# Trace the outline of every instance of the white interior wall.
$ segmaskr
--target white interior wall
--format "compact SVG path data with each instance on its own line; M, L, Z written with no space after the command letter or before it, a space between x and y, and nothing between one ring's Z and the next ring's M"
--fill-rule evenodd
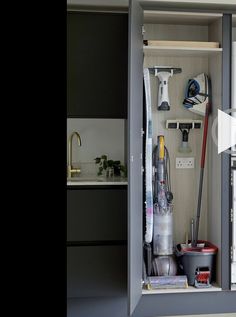
M180 25L158 24L145 24L144 26L145 30L144 37L145 40L172 40L172 41L176 40L189 41L187 40L196 41L208 41L208 27L206 26L192 25L188 25L186 28L186 25Z
M80 148L76 143L75 136L73 142L73 162L77 163L82 164L90 162L94 162L94 158L98 157L104 154L108 155L108 158L115 160L119 160L124 164L125 154L125 120L121 119L67 119L67 141L73 131L78 131L81 137L82 145ZM68 161L68 141L67 143L67 163Z
M176 130L169 130L165 129L165 123L167 119L185 118L198 119L202 119L202 117L190 112L183 107L183 103L185 90L188 80L202 72L208 73L208 58L204 57L163 57L147 56L144 61L144 67L150 67L154 65L169 65L182 68L182 73L174 75L169 81L169 94L171 107L170 111L157 111L158 79L153 76L151 78L152 104L153 116L153 142L156 144L157 135L164 134L165 138L165 143L169 151L171 163L171 177L172 189L174 197L174 243L181 243L185 241L185 234L187 230L190 238L190 228L191 218L196 214L198 187L199 183L201 143L203 130L191 130L189 136L189 143L193 151L187 155L178 153L178 147L181 141L181 132ZM203 194L202 199L202 208L199 235L199 239L207 239L207 233L207 159L206 162ZM187 157L195 157L195 169L176 169L175 166L176 157Z
M232 30L232 37L233 41L236 41L236 27L233 27Z

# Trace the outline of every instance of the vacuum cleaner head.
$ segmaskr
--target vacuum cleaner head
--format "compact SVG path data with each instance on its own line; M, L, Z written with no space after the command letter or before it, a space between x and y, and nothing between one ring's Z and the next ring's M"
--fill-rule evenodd
M191 79L188 82L188 83L183 103L186 108L194 113L204 116L205 116L206 105L209 101L210 89L210 81L207 75L203 73L202 73Z

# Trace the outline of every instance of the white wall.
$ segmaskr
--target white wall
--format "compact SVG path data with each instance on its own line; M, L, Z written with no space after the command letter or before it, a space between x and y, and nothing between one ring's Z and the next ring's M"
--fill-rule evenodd
M100 156L104 154L108 155L108 158L115 160L119 160L124 164L125 132L125 120L121 119L67 119L67 161L68 159L68 139L73 131L77 131L81 135L82 146L80 147L76 144L75 137L73 140L73 162L94 162L94 158Z
M233 27L232 32L232 37L233 41L236 41L236 27Z

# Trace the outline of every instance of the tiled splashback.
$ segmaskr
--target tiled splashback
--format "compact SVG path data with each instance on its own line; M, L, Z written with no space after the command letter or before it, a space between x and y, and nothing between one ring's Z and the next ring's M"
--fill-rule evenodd
M108 159L119 160L124 164L125 156L125 126L126 122L122 119L67 119L67 162L68 160L68 141L69 137L73 131L77 131L81 137L82 146L78 147L74 136L73 143L73 162L78 162L83 164L86 162L94 162L94 158L100 156L104 154L108 155Z

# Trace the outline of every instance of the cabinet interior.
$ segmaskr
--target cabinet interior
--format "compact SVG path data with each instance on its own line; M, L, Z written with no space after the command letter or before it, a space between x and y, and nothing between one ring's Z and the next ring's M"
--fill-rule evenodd
M188 80L203 72L207 74L211 80L212 90L212 112L209 119L206 160L205 165L199 233L198 238L209 241L218 247L216 270L216 284L220 290L221 282L221 157L217 152L217 147L214 143L211 134L212 124L217 115L217 110L221 109L222 97L222 49L213 53L209 51L203 54L199 53L198 48L189 54L180 54L170 48L162 52L153 50L148 52L144 49L144 67L165 66L182 67L182 72L174 75L169 80L170 111L157 111L157 100L159 83L157 77L151 76L151 88L153 131L153 145L157 145L157 135L165 135L165 144L169 151L171 167L170 172L172 190L174 197L173 204L174 230L173 234L174 240L174 245L185 242L186 231L190 239L191 235L190 227L191 219L196 215L199 182L201 151L203 131L203 124L201 129L190 130L189 137L189 144L193 152L187 154L179 153L178 149L182 136L180 130L166 129L165 125L167 119L198 119L204 121L204 117L200 116L189 111L182 105ZM222 14L205 14L201 13L144 11L144 40L153 40L219 42L221 49L222 41ZM195 164L193 169L176 169L176 157L194 157ZM142 291L147 294L162 292L158 291ZM192 286L185 291L197 291ZM181 290L165 290L165 292L178 292ZM213 287L207 290L215 291Z

